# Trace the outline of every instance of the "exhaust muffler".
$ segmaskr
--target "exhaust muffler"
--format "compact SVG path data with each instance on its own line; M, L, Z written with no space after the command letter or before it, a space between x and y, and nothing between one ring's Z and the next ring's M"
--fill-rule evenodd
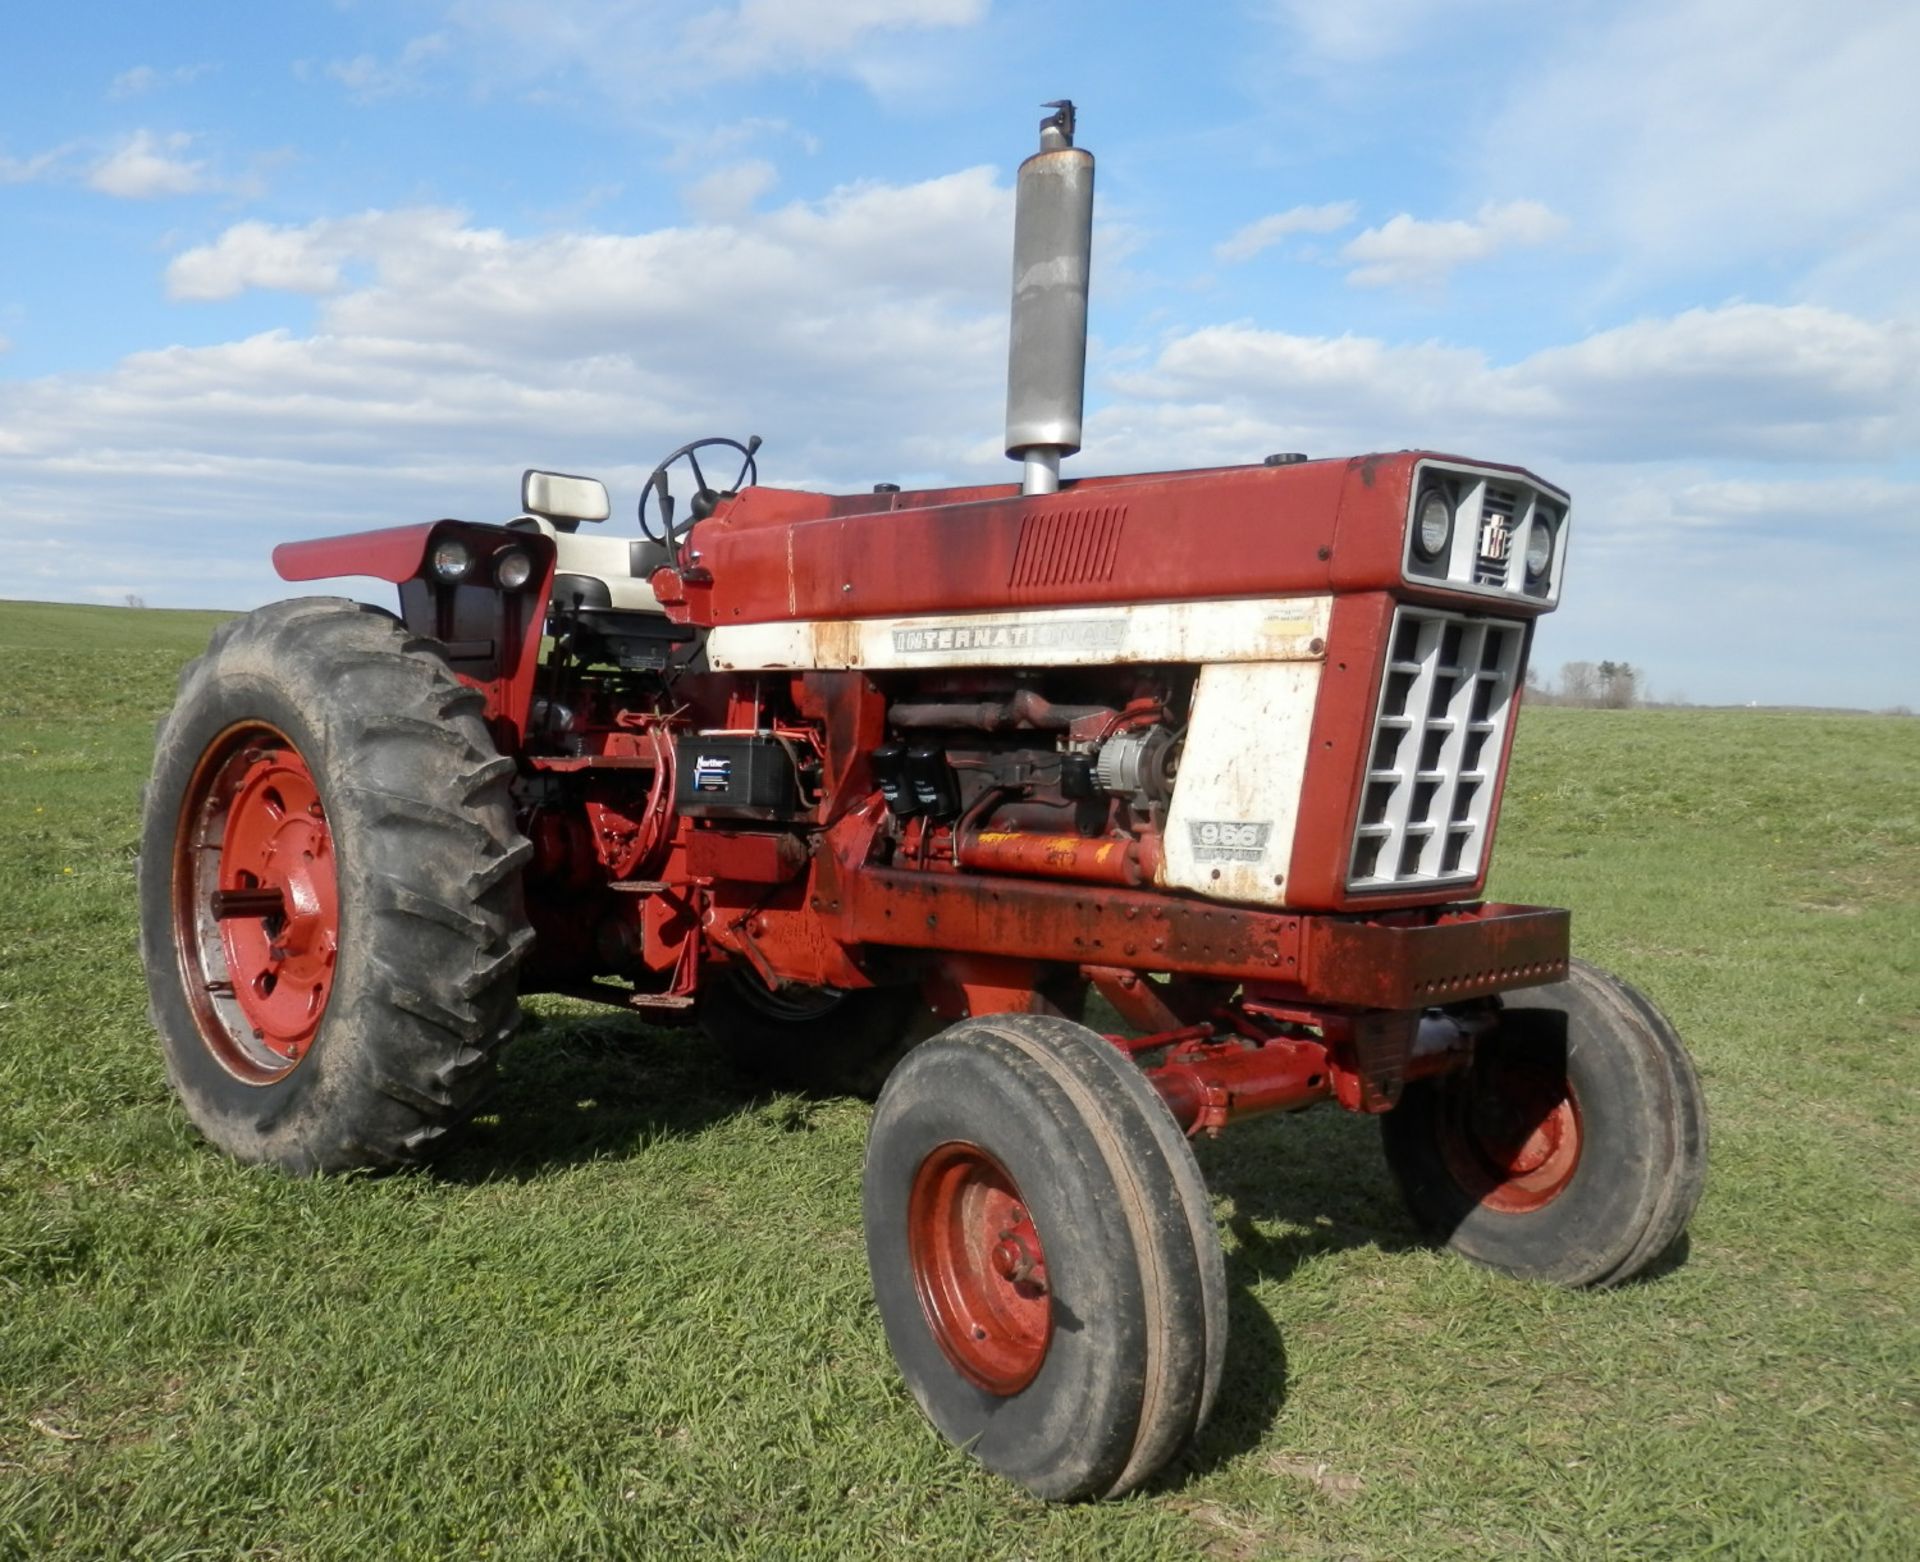
M1073 144L1075 113L1070 100L1045 105L1056 111L1040 125L1040 150L1022 163L1017 176L1005 453L1024 464L1022 492L1031 495L1058 491L1060 459L1081 449L1094 174L1094 156Z

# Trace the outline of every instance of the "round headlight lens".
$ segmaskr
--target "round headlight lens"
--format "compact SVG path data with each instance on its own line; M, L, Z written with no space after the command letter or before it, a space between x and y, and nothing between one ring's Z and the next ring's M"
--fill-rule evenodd
M1551 564L1554 549L1555 531L1553 519L1544 515L1535 521L1530 531L1525 554L1525 566L1529 582L1536 582L1545 577Z
M1453 518L1452 506L1444 493L1437 489L1430 489L1422 496L1416 512L1415 545L1420 558L1430 562L1439 559L1447 547L1451 537Z
M429 567L433 575L442 582L451 584L460 581L471 571L474 561L472 552L466 544L457 538L442 538L433 547L429 555Z
M526 585L531 576L533 568L531 557L526 551L518 548L511 548L500 553L495 560L494 571L496 582L505 590L517 590Z

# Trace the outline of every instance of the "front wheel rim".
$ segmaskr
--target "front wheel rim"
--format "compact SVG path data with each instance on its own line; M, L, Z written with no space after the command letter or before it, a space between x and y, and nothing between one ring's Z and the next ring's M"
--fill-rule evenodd
M220 1065L245 1084L268 1085L283 1079L309 1054L330 999L337 964L340 912L334 839L319 789L306 760L285 733L262 722L228 728L205 751L187 788L178 829L173 870L173 928L187 994L202 1040Z
M1502 1049L1481 1054L1466 1074L1452 1081L1439 1124L1441 1154L1451 1176L1479 1205L1505 1214L1526 1214L1543 1208L1561 1195L1572 1181L1580 1164L1583 1134L1578 1100L1564 1069L1544 1059L1516 1056Z
M907 1216L909 1258L916 1288L929 1329L950 1363L969 1381L995 1396L1009 1397L1032 1383L1045 1361L1052 1333L1051 1283L1043 1245L1018 1186L996 1158L978 1145L956 1141L937 1146L919 1165L909 1196Z

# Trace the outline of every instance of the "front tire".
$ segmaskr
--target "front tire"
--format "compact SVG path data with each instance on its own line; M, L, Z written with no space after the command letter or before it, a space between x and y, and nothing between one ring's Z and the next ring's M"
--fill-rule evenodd
M1095 1033L1059 1017L1024 1014L966 1020L913 1050L887 1082L869 1133L863 1196L868 1254L878 1307L900 1372L935 1429L995 1471L1049 1501L1121 1495L1177 1456L1207 1419L1221 1379L1227 1328L1224 1264L1204 1182L1171 1115L1135 1066Z
M532 848L517 834L508 783L514 767L492 745L480 695L457 682L431 643L410 637L390 615L339 598L277 603L222 625L206 654L184 670L177 704L162 724L144 810L139 878L142 950L169 1078L196 1128L235 1157L307 1174L419 1161L474 1110L491 1079L494 1056L517 1024L515 969L531 942L518 875Z
M1507 995L1497 1028L1478 1039L1469 1070L1413 1082L1381 1123L1386 1157L1410 1212L1425 1231L1476 1263L1518 1276L1575 1287L1610 1287L1643 1272L1675 1244L1697 1205L1705 1180L1707 1135L1704 1101L1694 1066L1671 1024L1645 996L1617 977L1576 959L1565 982Z

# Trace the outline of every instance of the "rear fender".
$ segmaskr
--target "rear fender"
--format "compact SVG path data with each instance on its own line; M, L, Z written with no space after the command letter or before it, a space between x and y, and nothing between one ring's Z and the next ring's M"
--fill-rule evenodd
M437 641L454 674L486 697L488 722L503 753L520 749L528 720L554 570L555 549L552 541L537 531L446 519L434 522L282 544L273 551L273 564L283 580L304 581L350 576L378 578L399 586L401 616L412 633ZM432 575L426 566L433 550L446 540L459 540L471 551L473 563L463 580L449 584ZM534 568L525 586L507 590L494 580L500 555L511 547L526 552Z

